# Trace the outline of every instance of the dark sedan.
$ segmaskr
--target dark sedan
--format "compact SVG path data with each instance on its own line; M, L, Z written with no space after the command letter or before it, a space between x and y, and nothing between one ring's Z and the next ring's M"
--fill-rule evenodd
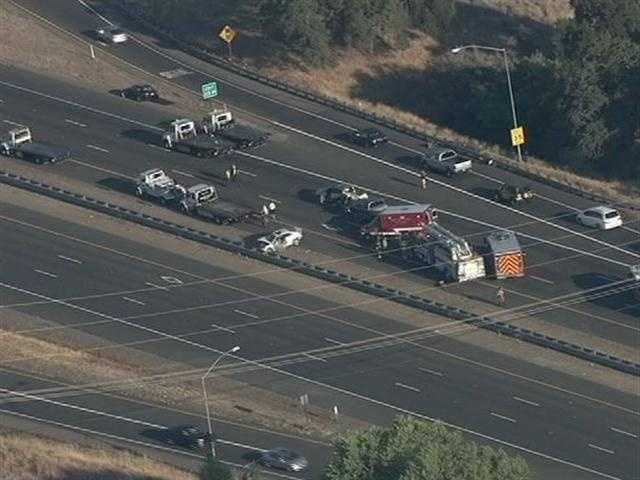
M386 137L380 130L372 128L367 129L355 131L353 139L355 143L361 146L368 147L375 147L388 141Z
M279 447L263 452L259 460L259 461L263 466L287 471L296 472L303 471L308 467L308 463L307 459L297 453L285 448Z
M144 84L146 85L134 85L125 89L121 90L120 95L125 98L137 101L152 101L154 102L159 100L159 95L156 89L150 85Z

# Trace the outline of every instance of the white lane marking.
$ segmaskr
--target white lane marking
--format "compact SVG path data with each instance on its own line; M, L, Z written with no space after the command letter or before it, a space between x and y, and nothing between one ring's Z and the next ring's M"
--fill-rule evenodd
M157 285L150 282L146 282L146 285L150 286L154 288L163 290L167 291L170 290L166 287Z
M508 421L512 423L516 423L516 420L509 417L504 416L496 413L494 412L490 412L491 415L497 418L499 418L503 420Z
M461 194L489 204L495 207L504 209L533 220L536 222L550 226L602 245L612 249L640 259L640 254L625 249L577 231L571 229L509 206L467 191L464 189L430 177L430 181L433 183ZM419 174L413 170L397 165L393 163L335 142L273 120L272 123L282 128L316 140L318 141L369 159L375 162L416 177Z
M276 203L282 203L282 202L278 200L267 196L261 195L257 196L263 200L272 201Z
M121 297L125 300L130 302L133 303L144 306L145 305L146 305L145 303L125 296Z
M239 173L253 177L257 177L257 174L243 170L238 169L240 170L238 170Z
M604 448L594 444L589 443L588 446L593 449L597 450L610 454L615 454L615 452L609 449Z
M188 451L132 439L86 428L59 422L9 410L0 409L0 413L19 417L72 430L81 432L85 434L89 434L142 446L159 450L175 453L194 458L203 459L203 456ZM264 452L264 449L252 446L248 446L217 438L215 442L238 446L250 450L254 450ZM274 472L269 472L269 476L274 476L291 480L299 480L298 477L294 477ZM239 468L243 467L243 465L228 461L220 460L224 464Z
M123 416L113 414L89 408L66 403L46 398L17 391L8 390L0 387L0 391L6 393L19 397L54 405L79 411L115 419L159 429L166 430L167 427Z
M106 153L109 153L109 150L101 147L90 144L87 144L86 147L94 150Z
M128 179L132 180L136 180L136 178L119 172L94 165L75 159L68 160L68 162L74 163L93 169L114 175L119 177Z
M195 178L195 176L191 174L184 172L183 172L179 170L173 169L171 171L180 175L191 178Z
M89 5L83 0L77 0L78 2L95 15L103 21L112 26L115 25L105 17L103 16L97 11Z
M529 278L545 283L553 285L555 284L555 282L533 275L529 275Z
M322 227L330 231L338 231L338 228L332 227L324 223L320 225L322 226Z
M417 387L410 386L400 382L396 382L395 385L402 388L418 393L420 393L420 389L416 388Z
M58 278L58 276L49 272L37 269L34 269L34 271L42 275L47 276L53 278Z
M611 427L610 429L615 432L619 433L623 435L629 436L633 438L637 439L640 437L636 434L633 434L633 433L618 429L614 427Z
M147 142L146 146L158 149L165 151L171 151L171 150L166 148L159 145L148 143Z
M171 80L192 74L193 72L190 71L182 68L178 68L176 69L162 72L158 73L158 75L164 78Z
M161 279L168 283L179 285L183 284L183 282L181 280L176 277L170 276L161 276Z
M225 331L233 334L237 333L233 330L216 324L211 324L211 326L219 330Z
M76 107L100 115L102 115L146 128L161 132L164 130L159 127L141 122L115 114L104 111L75 102L51 95L40 92L5 81L0 80L0 85L22 91L31 94Z
M62 255L58 255L58 258L62 259L66 261L78 264L82 264L82 261L78 260L74 258L69 257Z
M611 480L622 480L621 478L586 466L532 449L459 425L447 422L442 423L459 431L467 433L541 458L557 462L561 464ZM365 395L322 382L310 379L274 368L267 368L334 391L370 402L374 404L390 408L398 412L431 421L435 421L439 419L389 403L381 401ZM1 80L0 84L4 86L63 103L110 117L158 131L162 131L161 128L100 110L57 97L39 92ZM247 154L247 156L256 158L263 161L277 164L277 162L264 159ZM138 43L151 51L155 51L154 49L134 38ZM36 15L41 20L61 30L45 18ZM200 347L218 353L222 352L199 344ZM155 52L177 62L176 60L160 51ZM329 177L318 174L310 174L318 177L333 180ZM567 247L559 246L563 248L580 253L585 253ZM283 168L297 169L288 165L280 164ZM626 264L605 259L611 262L625 266ZM32 14L29 10L16 4L21 9ZM520 234L525 238L539 239L526 235ZM11 286L0 284L9 288L18 288ZM210 73L200 72L210 77ZM265 96L267 100L275 101ZM387 198L394 198L388 194Z
M259 319L260 317L254 314L249 313L238 309L234 309L234 313L235 312L239 314L247 316L255 319Z
M327 337L325 337L324 340L330 343L333 343L339 345L344 345L344 343Z
M288 170L294 171L333 182L340 183L348 183L353 185L357 188L377 195L414 205L418 203L395 195L374 190L363 185L359 185L351 181L344 180L311 171L290 165L246 152L238 151L237 154L260 161L264 163L275 165ZM547 240L521 232L516 232L518 236L536 241L536 242L549 245L585 256L587 256L621 266L628 270L630 264L626 263L587 251L565 245L551 240ZM457 218L497 230L504 230L504 227L499 226L445 210L439 209L439 212ZM622 249L624 253L635 255L623 249ZM611 245L605 244L609 248L613 248ZM565 229L572 233L572 231Z
M513 399L520 402L533 406L538 407L541 405L537 403L529 400L524 399L520 397L514 396Z
M8 120L3 120L4 123L15 126L23 126L22 124L18 123Z
M303 355L311 359L324 362L327 363L327 360L323 358L317 356L304 352L303 351Z
M70 124L76 126L84 128L88 126L87 125L70 119L65 119L65 122Z
M444 374L440 372L433 370L428 369L423 367L418 367L418 370L438 376L442 377Z

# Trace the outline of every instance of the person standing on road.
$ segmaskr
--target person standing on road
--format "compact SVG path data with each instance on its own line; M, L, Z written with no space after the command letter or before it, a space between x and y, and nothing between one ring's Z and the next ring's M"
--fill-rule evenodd
M420 174L420 189L424 191L427 187L427 177L426 172L422 171Z
M273 201L269 203L268 208L270 215L272 221L275 221L276 217L275 218L276 205Z
M236 165L232 163L231 168L231 177L235 182L238 178L239 172Z
M502 286L499 286L497 290L496 295L497 302L499 306L504 306L505 302L505 292Z
M231 180L231 171L228 169L226 169L224 173L225 174L225 178L226 184L229 184Z
M269 209L267 205L265 204L263 204L261 209L263 226L267 226L269 218Z

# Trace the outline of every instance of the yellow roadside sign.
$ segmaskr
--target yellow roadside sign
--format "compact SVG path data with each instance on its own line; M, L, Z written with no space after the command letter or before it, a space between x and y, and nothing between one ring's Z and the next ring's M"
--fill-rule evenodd
M523 127L518 127L510 130L512 145L513 147L518 146L524 144L525 142L524 130Z
M227 24L219 33L219 37L224 41L227 43L231 43L238 33L229 26Z

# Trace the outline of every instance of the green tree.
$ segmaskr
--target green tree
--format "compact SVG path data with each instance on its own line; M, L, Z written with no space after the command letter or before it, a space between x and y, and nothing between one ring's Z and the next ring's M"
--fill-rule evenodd
M409 417L398 417L389 429L376 428L347 434L336 441L334 454L325 472L325 480L440 480L445 479L468 480L526 480L530 478L528 466L521 458L508 456L504 451L485 446L479 446L464 439L462 435L438 423L425 422Z
M231 470L225 465L215 458L209 451L200 472L200 480L233 480L233 476Z
M280 43L283 47L284 51L296 54L312 64L318 64L327 60L329 53L329 36L325 21L318 0L266 0L261 4L260 11L263 31L272 39Z
M442 37L448 31L457 12L455 0L406 0L406 7L413 25L437 37Z

